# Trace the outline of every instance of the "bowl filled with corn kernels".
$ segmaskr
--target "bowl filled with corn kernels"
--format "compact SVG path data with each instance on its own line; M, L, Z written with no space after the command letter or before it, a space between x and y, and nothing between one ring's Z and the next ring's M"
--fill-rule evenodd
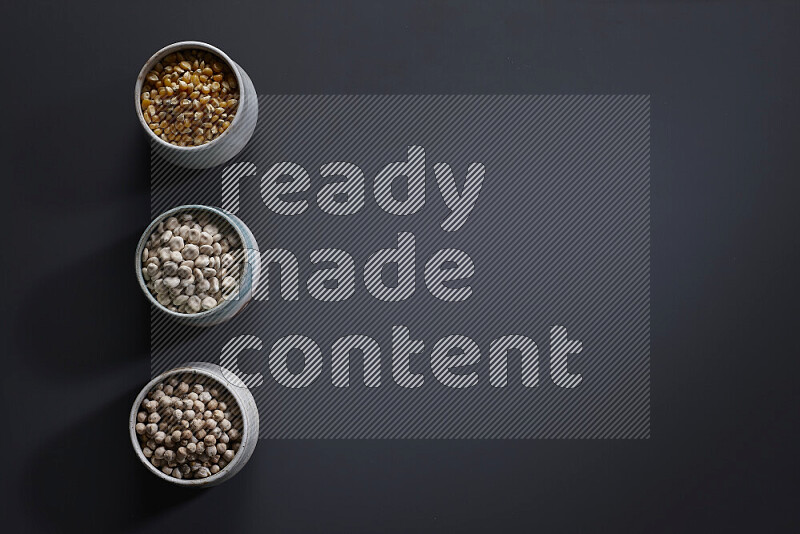
M242 150L252 136L257 121L258 111L257 93L247 73L219 48L199 41L183 41L166 46L154 54L141 69L135 85L135 99L136 113L156 155L180 166L191 168L206 168L222 164L232 158Z

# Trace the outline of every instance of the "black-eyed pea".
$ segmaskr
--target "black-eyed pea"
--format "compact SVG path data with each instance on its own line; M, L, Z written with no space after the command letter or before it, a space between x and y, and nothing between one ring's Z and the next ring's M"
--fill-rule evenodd
M163 293L158 293L157 297L157 301L163 306L167 306L171 305L171 299L170 295L166 292L161 292Z
M196 228L191 228L187 234L187 242L193 244L200 244L200 239L201 231Z
M209 233L204 231L205 232L201 232L199 239L200 244L206 246L212 245L213 241L214 242L213 236L214 235Z
M207 279L202 279L195 284L197 293L200 294L204 294L208 292L210 288L210 283Z
M201 270L207 267L208 267L210 259L208 255L200 254L196 259L194 263L195 263L194 267L201 269Z
M218 278L215 276L209 279L210 288L210 292L213 294L218 293L220 290L220 284Z
M196 295L192 295L187 302L187 306L193 313L199 312L202 307L202 302L200 298Z
M199 254L199 247L195 244L191 243L182 248L182 255L185 260L190 260L195 261Z
M178 264L172 261L163 263L162 270L165 276L170 277L174 276L177 272L178 268Z
M173 236L168 242L170 250L175 251L179 251L185 248L185 244L184 239L180 236ZM190 257L186 259L191 259Z

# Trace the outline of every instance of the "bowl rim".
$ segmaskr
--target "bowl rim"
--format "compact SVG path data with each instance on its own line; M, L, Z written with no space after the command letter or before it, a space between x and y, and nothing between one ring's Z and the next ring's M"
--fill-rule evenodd
M153 305L162 312L172 317L181 319L192 318L196 320L213 316L225 310L227 306L231 306L237 299L226 300L217 306L211 309L192 314L182 313L170 310L160 303L148 289L142 273L142 253L149 238L160 222L181 211L208 211L224 219L236 233L245 252L242 260L243 264L248 262L246 241L245 236L228 213L221 209L204 205L183 205L169 209L153 219L144 231L136 248L135 267L139 286ZM241 297L243 280L239 280L239 293ZM242 277L245 273L245 266L242 266Z
M178 479L164 473L153 465L144 455L135 430L136 418L142 402L150 390L157 384L176 374L184 374L201 375L212 379L221 387L225 388L237 404L242 420L242 438L239 451L243 451L247 442L251 439L248 433L249 423L244 414L244 409L231 388L223 383L213 372L200 365L215 365L213 364L189 363L166 371L153 378L141 389L132 406L129 421L129 431L132 444L138 458L149 470L160 478L174 484L185 486L200 486L210 484L219 480L221 475L231 472L236 465L241 462L244 455L235 454L234 459L218 472L204 479ZM252 438L257 440L258 436ZM246 388L243 382L242 387Z
M208 43L200 41L178 41L162 48L152 55L144 64L137 77L134 94L134 104L139 122L152 140L162 147L184 153L201 151L213 145L228 134L235 125L240 123L237 118L242 114L238 111L244 108L246 95L242 77L239 72L239 67L231 58L220 49ZM239 103L237 111L226 130L216 138L199 146L181 147L168 142L155 135L144 119L141 107L141 92L146 74L162 59L167 55L187 49L201 49L216 55L226 62L234 74L239 88Z

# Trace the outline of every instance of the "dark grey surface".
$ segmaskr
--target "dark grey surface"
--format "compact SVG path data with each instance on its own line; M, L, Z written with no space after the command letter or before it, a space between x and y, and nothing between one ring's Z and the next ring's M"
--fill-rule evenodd
M753 3L566 3L262 3L133 4L102 8L89 3L20 3L4 8L4 161L5 271L3 409L2 520L8 532L97 532L214 529L250 531L484 531L509 530L650 532L785 531L796 524L797 362L797 230L798 4ZM164 44L189 37L213 41L238 59L263 93L652 93L652 438L648 441L262 441L247 469L229 483L206 492L186 492L162 484L140 467L129 448L126 419L130 401L149 375L147 307L130 270L131 251L148 220L147 149L130 105L134 76L148 55Z

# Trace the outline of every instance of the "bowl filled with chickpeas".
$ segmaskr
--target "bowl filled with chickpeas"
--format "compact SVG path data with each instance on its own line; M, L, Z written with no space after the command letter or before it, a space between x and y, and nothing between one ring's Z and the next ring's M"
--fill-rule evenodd
M166 46L154 54L141 69L135 85L135 105L138 118L151 142L154 152L175 164L190 168L207 168L222 164L232 158L242 150L252 136L258 118L258 104L256 91L247 73L217 47L200 41L182 41Z
M258 440L259 418L254 398L244 383L234 374L215 364L196 362L164 372L149 382L137 396L130 413L130 435L133 447L139 459L156 476L173 484L192 487L209 487L228 480L241 470L252 454Z
M164 315L181 323L196 326L211 326L228 320L241 311L252 298L260 275L260 253L254 236L248 227L236 216L220 208L201 205L186 205L173 208L156 217L142 234L136 250L135 267L138 282L145 295L154 307Z

